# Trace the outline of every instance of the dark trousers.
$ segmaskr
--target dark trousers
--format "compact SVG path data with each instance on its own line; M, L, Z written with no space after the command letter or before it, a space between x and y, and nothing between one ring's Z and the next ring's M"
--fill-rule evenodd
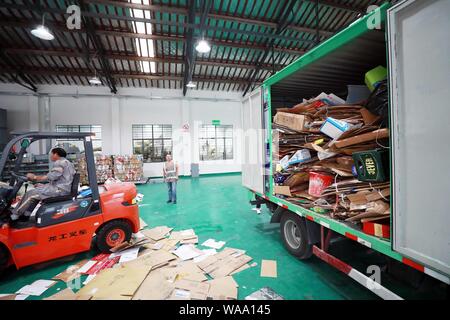
M168 187L168 191L169 201L176 202L176 188L177 182L175 181L173 182L167 182Z

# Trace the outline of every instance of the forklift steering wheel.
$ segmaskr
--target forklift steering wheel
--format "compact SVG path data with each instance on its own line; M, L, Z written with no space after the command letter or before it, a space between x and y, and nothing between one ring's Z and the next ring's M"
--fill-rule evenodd
M25 176L16 174L15 172L11 172L11 175L18 180L22 182L27 182L28 180L29 179Z

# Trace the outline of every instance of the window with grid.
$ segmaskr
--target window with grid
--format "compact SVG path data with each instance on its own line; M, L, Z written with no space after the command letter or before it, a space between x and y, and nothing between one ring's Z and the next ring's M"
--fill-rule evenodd
M133 150L134 154L140 154L143 156L144 162L164 162L167 154L172 153L172 125L132 125L132 134Z
M222 160L233 159L233 125L201 125L200 130L199 146L200 156L200 160Z
M56 132L88 132L96 134L92 138L92 143L94 151L98 152L102 151L102 125L56 125ZM84 149L83 141L75 139L56 139L58 145L62 145L68 147L75 146L81 151L85 150ZM67 150L69 154L71 150Z

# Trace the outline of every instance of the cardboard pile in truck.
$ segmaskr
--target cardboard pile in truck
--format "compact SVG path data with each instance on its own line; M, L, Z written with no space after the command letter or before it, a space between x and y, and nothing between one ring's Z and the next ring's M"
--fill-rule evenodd
M380 117L372 114L361 105L348 105L333 96L322 94L315 98L301 103L291 108L278 109L274 118L273 129L274 192L277 196L316 212L328 215L333 218L355 223L375 221L389 221L390 214L389 197L390 186L387 164L384 151L389 148L389 130L381 126ZM289 113L309 120L302 126L294 126L279 120L281 116ZM299 153L306 155L308 149L308 157L303 156L299 162ZM330 100L324 97L331 96Z
M226 247L220 251L206 247L199 248L193 243L183 244L183 242L198 238L193 229L173 231L169 226L158 226L150 229L145 229L134 235L130 242L112 249L113 253L109 254L100 254L88 261L80 262L53 278L65 282L78 276L89 275L82 288L75 293L68 289L47 298L51 300L106 300L154 300L158 299L195 300L237 300L239 286L233 278L233 275L251 267L248 263L253 259L245 254L244 250Z

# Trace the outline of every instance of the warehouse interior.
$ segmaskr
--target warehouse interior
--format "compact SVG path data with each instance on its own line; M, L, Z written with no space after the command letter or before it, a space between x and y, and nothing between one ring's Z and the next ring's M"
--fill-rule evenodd
M445 0L421 1L349 0L17 0L0 2L0 300L418 300L446 300L450 294L448 221L442 196L449 184L431 173L441 187L433 196L437 218L422 230L435 233L430 245L418 231L423 218L396 215L397 208L411 208L409 200L418 189L398 188L406 180L396 175L404 158L394 142L424 134L419 127L402 120L404 100L418 117L414 102L392 90L416 88L426 101L449 98L449 46L438 39L448 35L450 4ZM424 52L408 42L415 31L428 47L437 46L430 73L421 65L416 72L403 71L405 61L412 62ZM440 107L432 117L444 130L425 133L427 138L447 135L445 110ZM417 27L423 16L434 19L439 30ZM419 84L406 80L405 75L414 77L423 73ZM433 181L418 175L407 176L413 181ZM431 90L427 85L432 78L440 80ZM396 61L398 51L406 56L405 60ZM438 150L443 160L448 151ZM396 27L407 35L402 39ZM392 73L402 69L402 76Z

